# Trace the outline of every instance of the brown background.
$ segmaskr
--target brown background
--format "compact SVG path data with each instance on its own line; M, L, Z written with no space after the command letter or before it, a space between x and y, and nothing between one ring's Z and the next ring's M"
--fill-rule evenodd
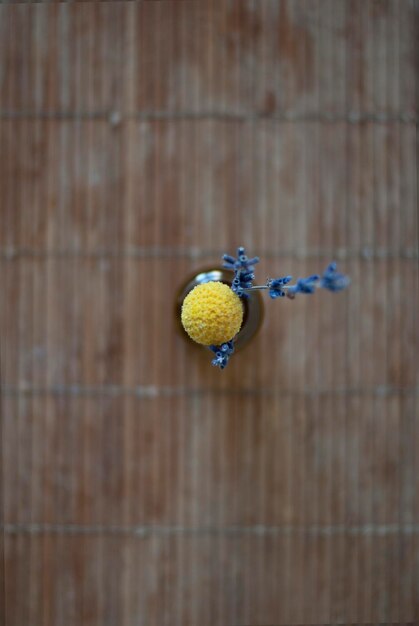
M16 5L0 6L0 195L2 426L5 581L3 615L6 626L204 626L419 621L419 466L417 152L418 2L407 1L222 1ZM267 299L265 324L257 339L222 372L210 366L210 356L178 336L173 315L174 294L186 275L242 245L263 258L256 272L261 283L270 275L316 273L335 257L353 281L348 292L272 302Z

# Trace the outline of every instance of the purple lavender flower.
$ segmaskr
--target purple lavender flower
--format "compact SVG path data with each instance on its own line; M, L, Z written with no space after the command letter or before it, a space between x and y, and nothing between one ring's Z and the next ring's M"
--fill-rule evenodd
M347 276L336 271L337 266L336 262L332 262L326 269L321 277L320 286L333 292L340 291L347 287L350 283L350 278Z
M237 258L227 254L222 255L224 262L223 267L227 269L233 270L235 274L232 285L232 289L240 298L247 298L249 297L245 290L252 287L252 282L255 278L254 271L254 267L259 261L259 257L254 257L249 259L245 253L245 248L240 246L237 250Z
M292 280L292 276L287 276L274 279L268 279L267 285L269 288L269 294L272 299L275 299L279 297L283 297L286 295L286 291L282 287L287 284Z
M215 358L212 361L212 365L220 367L220 369L224 369L228 363L230 357L233 353L235 348L232 340L228 342L224 343L219 346L211 345L210 348L215 354Z
M318 275L312 275L305 278L299 278L295 284L288 287L287 291L291 296L300 293L306 294L310 294L314 293L317 286L318 280L319 282L320 276Z
M237 258L227 254L222 255L224 262L223 267L235 271L241 269L246 269L250 272L253 272L255 265L260 261L259 257L254 257L249 259L245 253L245 248L241 246L237 250Z

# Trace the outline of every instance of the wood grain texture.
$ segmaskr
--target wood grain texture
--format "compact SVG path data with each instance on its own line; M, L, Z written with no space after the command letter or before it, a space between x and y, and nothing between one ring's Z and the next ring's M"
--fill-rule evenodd
M171 2L100 2L4 4L0 8L0 312L3 593L1 612L5 626L114 626L262 626L268 624L402 623L419 621L419 406L418 327L419 308L417 146L418 4L407 0L183 1ZM196 270L219 263L220 256L242 243L263 258L256 271L260 283L268 276L319 272L334 257L353 280L348 292L266 303L264 325L256 339L221 372L211 367L209 354L184 340L174 315L174 299L182 281Z

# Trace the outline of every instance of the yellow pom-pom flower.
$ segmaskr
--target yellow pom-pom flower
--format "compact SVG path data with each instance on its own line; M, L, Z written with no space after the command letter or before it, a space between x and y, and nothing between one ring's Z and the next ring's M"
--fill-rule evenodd
M240 330L243 320L243 306L241 300L231 289L228 285L220 282L214 281L198 285L186 296L182 306L181 320L184 328L190 338L200 344L208 346L213 345L220 345L231 340Z

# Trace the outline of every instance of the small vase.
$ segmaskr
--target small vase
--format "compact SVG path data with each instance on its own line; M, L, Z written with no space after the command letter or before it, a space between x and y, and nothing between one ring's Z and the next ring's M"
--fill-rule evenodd
M229 270L221 268L205 268L195 273L185 281L177 292L175 306L175 313L181 334L190 342L194 343L189 337L183 327L181 321L181 315L182 303L189 292L197 285L214 281L218 281L231 286L235 274ZM244 311L243 322L242 326L234 341L235 351L239 350L246 346L255 336L262 324L263 318L263 301L260 293L256 291L249 294L249 297L242 299Z

